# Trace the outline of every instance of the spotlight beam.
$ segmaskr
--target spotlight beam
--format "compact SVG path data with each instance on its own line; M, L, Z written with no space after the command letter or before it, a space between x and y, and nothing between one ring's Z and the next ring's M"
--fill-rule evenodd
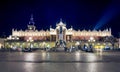
M109 5L103 14L103 15L100 20L99 20L94 28L94 29L98 29L105 25L106 24L119 13L119 10L117 5L113 4L111 5Z

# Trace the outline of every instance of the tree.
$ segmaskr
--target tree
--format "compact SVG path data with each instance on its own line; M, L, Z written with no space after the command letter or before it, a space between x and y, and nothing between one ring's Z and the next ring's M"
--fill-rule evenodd
M104 42L110 42L111 43L113 48L114 48L114 43L118 41L117 40L114 36L107 36L104 38Z

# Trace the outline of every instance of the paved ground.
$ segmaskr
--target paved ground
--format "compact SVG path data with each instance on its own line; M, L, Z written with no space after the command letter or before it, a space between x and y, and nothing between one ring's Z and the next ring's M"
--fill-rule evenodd
M50 52L39 51L35 52L0 52L0 72L119 72L120 70L120 52L110 52L92 53L88 53L80 51L75 52L71 53L61 52Z

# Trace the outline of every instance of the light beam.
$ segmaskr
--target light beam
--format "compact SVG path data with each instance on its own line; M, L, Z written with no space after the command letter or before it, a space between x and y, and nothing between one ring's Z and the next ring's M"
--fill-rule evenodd
M114 3L114 4L109 5L107 8L107 9L103 14L103 15L100 20L99 20L94 28L96 30L100 28L106 24L119 13L119 9L118 5Z

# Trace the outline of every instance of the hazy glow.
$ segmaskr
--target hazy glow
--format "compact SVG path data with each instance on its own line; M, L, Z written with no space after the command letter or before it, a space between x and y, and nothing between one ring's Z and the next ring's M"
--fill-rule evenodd
M97 69L97 64L95 63L89 63L88 66L88 71L91 72L97 72L98 70L97 71L98 67Z
M24 66L25 70L24 68L25 72L34 72L34 68L35 69L33 65L33 63L24 63L23 68Z
M79 61L81 56L80 57L80 52L76 52L75 55L75 59Z
M34 53L30 53L25 55L25 60L28 61L34 61L35 59L35 54Z
M42 54L42 59L45 60L46 58L47 53L46 52L42 52L41 56Z
M95 61L97 58L98 57L94 54L90 54L92 53L88 54L86 57L86 60L91 61Z

